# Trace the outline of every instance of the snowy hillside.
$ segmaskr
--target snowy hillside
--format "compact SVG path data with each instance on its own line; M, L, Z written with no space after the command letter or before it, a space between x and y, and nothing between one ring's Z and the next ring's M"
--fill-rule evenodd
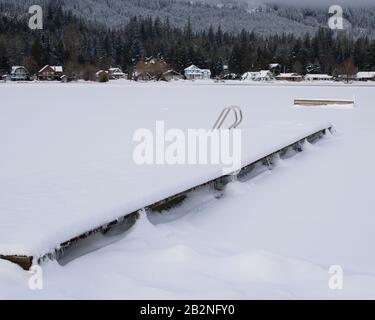
M262 34L291 33L302 35L307 32L313 33L321 26L327 26L328 17L328 7L320 6L316 8L291 7L279 3L275 5L262 3L254 0L248 1L239 1L199 0L195 1L179 0L110 0L106 1L98 0L58 0L64 4L65 9L84 19L106 25L111 28L119 28L129 21L130 17L137 15L157 17L164 19L168 18L173 25L180 27L185 26L189 16L194 29L208 29L211 24L217 28L220 24L225 31L239 32L244 29ZM375 27L373 23L375 14L375 8L356 7L352 8L344 7L345 16L353 26L354 35L367 35L372 36ZM51 0L24 0L20 1L10 0L0 0L0 4L8 4L6 10L18 15L22 12L26 12L29 5L37 3L47 3Z

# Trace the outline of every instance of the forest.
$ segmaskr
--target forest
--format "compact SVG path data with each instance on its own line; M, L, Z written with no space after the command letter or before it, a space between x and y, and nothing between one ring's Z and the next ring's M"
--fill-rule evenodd
M27 17L16 19L0 14L0 74L8 73L12 65L24 65L33 74L46 64L63 65L66 74L75 73L81 74L83 78L90 79L97 70L117 66L130 73L138 61L148 56L161 57L172 67L179 72L191 64L211 69L213 76L218 76L223 72L223 65L229 65L230 72L237 74L264 69L271 63L279 63L285 72L338 74L343 65L350 60L357 69L362 71L375 70L375 40L365 37L352 37L345 33L339 33L326 28L321 28L313 35L306 33L302 38L292 34L262 35L244 30L239 33L223 31L221 27L210 27L206 30L196 31L188 16L184 27L172 26L168 18L163 20L157 17L146 17L134 16L122 28L111 30L102 25L87 21L63 10L58 2L49 4L45 13L43 30L32 30L28 28Z

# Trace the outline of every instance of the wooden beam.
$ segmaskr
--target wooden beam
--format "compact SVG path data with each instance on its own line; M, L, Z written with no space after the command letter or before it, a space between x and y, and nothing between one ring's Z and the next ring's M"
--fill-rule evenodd
M335 105L354 105L355 102L352 100L340 100L320 99L297 99L295 100L294 101L294 105L309 106L316 106Z
M3 256L5 255L0 255L0 259L6 260L10 262L14 263L18 265L22 268L27 271L30 270L33 261L33 257L25 256L19 256L15 255L11 256L12 255Z

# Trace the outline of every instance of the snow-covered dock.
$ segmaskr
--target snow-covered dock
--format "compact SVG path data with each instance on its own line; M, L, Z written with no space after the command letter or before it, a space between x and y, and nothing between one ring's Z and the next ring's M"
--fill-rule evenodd
M0 128L2 151L0 179L0 256L16 256L28 265L29 257L39 258L54 251L64 244L88 232L102 229L125 216L218 178L222 177L222 167L217 165L156 165L140 166L134 163L132 155L135 145L132 139L134 131L139 128L154 128L156 120L163 120L172 128L210 128L215 117L223 106L211 107L199 118L187 111L182 118L177 110L169 111L170 105L150 106L145 113L145 106L138 108L138 101L125 99L126 86L104 87L93 85L52 86L45 91L43 86L24 85L25 95L12 95L20 89L11 85L0 89L5 100L13 103L1 106ZM242 165L251 164L302 139L328 128L329 124L319 122L301 123L278 123L272 122L260 124L249 121L243 125ZM250 117L248 107L243 105L245 116ZM42 101L36 98L42 91L45 97ZM30 106L26 101L38 101ZM56 104L48 103L52 97ZM112 94L116 99L108 99Z

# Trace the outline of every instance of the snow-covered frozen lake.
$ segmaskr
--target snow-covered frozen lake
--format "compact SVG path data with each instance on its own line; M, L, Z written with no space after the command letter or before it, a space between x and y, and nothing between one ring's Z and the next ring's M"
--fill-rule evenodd
M164 120L170 128L210 128L223 107L235 104L242 107L245 118L242 126L246 135L245 156L251 158L251 152L260 153L265 145L272 149L294 137L299 137L322 124L333 123L338 134L320 142L292 159L282 161L276 169L247 182L229 185L224 197L179 210L187 210L181 218L165 223L153 224L144 215L127 237L112 245L78 259L63 267L54 262L44 265L44 291L28 290L28 274L8 262L0 261L0 298L7 298L227 298L375 298L375 259L372 253L373 231L373 184L375 172L370 160L374 157L375 113L372 103L375 97L375 85L254 85L230 83L131 83L124 81L107 84L0 84L0 139L2 150L0 161L0 242L1 254L41 254L92 226L96 226L150 203L178 188L183 188L203 175L205 180L215 174L215 168L182 169L177 166L156 169L135 166L132 160L133 134L137 128L155 128L155 120ZM356 108L293 108L293 98L353 99L355 95ZM336 292L329 289L329 267L338 264L344 269L344 289Z

